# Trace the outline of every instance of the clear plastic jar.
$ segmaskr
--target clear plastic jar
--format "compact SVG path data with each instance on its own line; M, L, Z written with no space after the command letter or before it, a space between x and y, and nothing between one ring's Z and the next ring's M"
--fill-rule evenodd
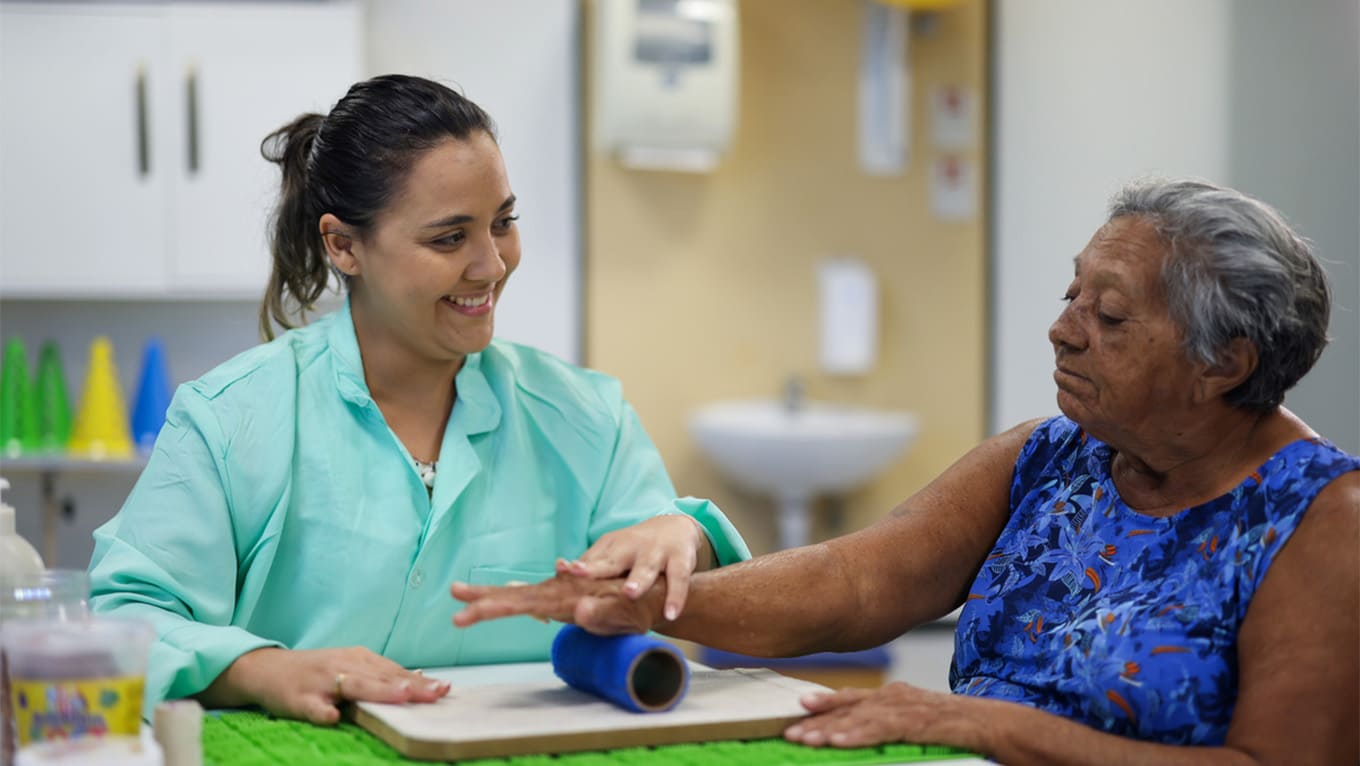
M89 616L90 581L87 571L51 569L34 576L19 576L0 579L0 626L8 619L51 619L60 621L83 619Z
M47 570L39 574L7 576L0 580L0 634L3 634L5 621L38 619L61 622L82 621L89 617L90 583L88 573L83 570ZM16 737L7 656L0 648L0 765L9 766L14 763Z

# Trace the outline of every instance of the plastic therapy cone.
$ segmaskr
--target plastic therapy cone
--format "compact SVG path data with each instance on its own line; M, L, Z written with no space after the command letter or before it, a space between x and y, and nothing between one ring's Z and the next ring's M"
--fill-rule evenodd
M39 444L39 428L36 405L30 383L24 343L19 337L9 339L4 351L3 366L0 370L0 454L11 457L27 452L37 451Z
M157 339L151 338L147 343L144 351L140 381L132 418L132 432L138 450L148 452L152 449L156 438L164 424L171 393L161 345Z
M61 451L65 449L71 433L71 420L70 405L58 345L50 341L44 344L40 352L35 394L38 410L40 445L44 451Z
M91 346L85 384L77 417L68 447L73 454L94 459L130 457L132 453L132 447L124 402L117 375L111 342L105 337L97 337Z

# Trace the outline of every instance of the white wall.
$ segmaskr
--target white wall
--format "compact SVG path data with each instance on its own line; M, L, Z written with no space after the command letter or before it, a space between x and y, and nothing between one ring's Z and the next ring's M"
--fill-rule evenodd
M1316 367L1286 396L1286 405L1341 448L1360 455L1360 3L1355 0L1234 0L1231 57L1234 75L1231 86L1230 183L1277 206L1294 226L1310 238L1325 264L1333 285L1332 340Z
M582 358L582 318L580 166L579 7L577 0L371 0L366 7L367 68L370 75L395 72L425 76L449 84L486 110L498 124L500 143L516 198L524 257L518 271L509 282L496 316L497 336L534 345L578 364Z
M992 431L999 431L1028 418L1057 414L1052 351L1046 335L1073 272L1073 258L1101 224L1107 200L1123 181L1142 174L1195 175L1222 180L1226 173L1228 0L1145 0L1135 3L1077 0L998 0L994 5L994 79L993 384Z
M996 0L994 104L992 430L996 432L1024 419L1057 413L1047 329L1060 310L1060 298L1072 274L1072 259L1102 222L1106 201L1121 183L1142 174L1192 175L1242 188L1281 208L1306 235L1317 240L1337 288L1333 347L1287 401L1325 435L1350 451L1360 451L1360 375L1357 371L1356 259L1360 166L1356 158L1357 113L1355 0L1244 0L1145 0L1136 3L1083 0Z

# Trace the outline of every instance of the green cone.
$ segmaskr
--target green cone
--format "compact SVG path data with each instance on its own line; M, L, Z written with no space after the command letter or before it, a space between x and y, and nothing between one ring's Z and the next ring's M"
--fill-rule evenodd
M47 452L63 452L71 434L71 411L59 349L55 342L49 341L41 348L36 383L36 393L39 423L40 448Z
M4 351L3 366L0 370L0 454L10 457L39 450L39 426L36 403L30 383L26 358L26 350L22 339L13 336L7 343Z

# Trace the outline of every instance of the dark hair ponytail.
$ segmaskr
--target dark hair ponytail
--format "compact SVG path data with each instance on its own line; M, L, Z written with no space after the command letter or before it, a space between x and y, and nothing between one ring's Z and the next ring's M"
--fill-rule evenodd
M307 188L308 163L323 117L314 113L308 113L268 135L261 144L261 152L265 158L279 166L282 174L281 194L271 222L270 248L273 265L259 315L259 330L265 341L274 338L273 322L287 329L293 327L291 315L295 314L302 318L324 291L329 281L328 261L318 227L319 214L311 203Z
M400 75L384 75L354 84L328 115L305 114L266 137L260 147L264 157L279 166L282 173L281 195L271 223L272 270L259 315L261 336L266 340L274 338L274 322L286 329L294 327L294 317L301 322L330 283L330 264L318 226L321 215L332 213L362 237L395 195L419 155L449 139L464 140L476 131L495 137L494 122L480 107L444 85L423 78Z

